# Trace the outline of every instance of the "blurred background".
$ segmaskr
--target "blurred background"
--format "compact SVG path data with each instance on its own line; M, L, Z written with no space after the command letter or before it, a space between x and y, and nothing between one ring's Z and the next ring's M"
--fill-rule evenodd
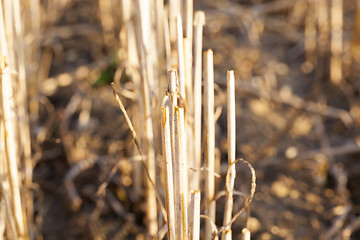
M235 70L236 83L237 157L242 157L251 163L256 171L257 187L250 209L239 217L232 227L234 239L239 239L244 225L250 229L253 239L360 239L360 146L360 64L360 2L355 0L221 0L194 0L194 11L201 10L205 12L203 50L213 49L215 70L215 108L219 109L216 130L217 157L221 160L217 170L221 177L216 182L218 189L223 189L227 167L226 70ZM131 45L126 36L126 22L136 20L136 6L132 1L114 0L42 0L38 1L19 1L22 26L22 38L14 33L12 46L7 27L8 48L22 46L14 51L17 60L12 69L24 68L27 78L27 101L29 113L29 138L31 142L31 156L24 146L20 149L21 160L19 164L24 189L21 194L30 196L24 204L30 213L26 213L31 239L145 239L147 231L144 219L146 212L145 194L135 188L144 185L145 174L138 170L141 166L130 132L109 85L115 79L120 82L123 100L138 133L144 130L138 114L136 83L131 81L127 48ZM237 165L236 190L249 194L250 174L245 166ZM217 224L221 226L225 200L220 199L217 204ZM2 0L4 25L8 24L7 15L8 0ZM16 93L21 90L20 70L14 88ZM234 209L241 209L243 199L234 199ZM158 70L166 77L166 62ZM18 138L24 138L25 132L20 129ZM10 18L15 26L17 22L15 16ZM32 159L29 167L26 158ZM158 91L166 92L166 86ZM161 99L153 98L157 104Z

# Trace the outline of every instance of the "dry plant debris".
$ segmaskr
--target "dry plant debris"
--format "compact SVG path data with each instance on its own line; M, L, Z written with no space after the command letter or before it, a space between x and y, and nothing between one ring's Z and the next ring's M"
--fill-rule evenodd
M0 220L0 239L267 239L360 239L360 191L358 186L360 167L358 160L360 152L359 55L360 1L326 0L293 1L275 0L180 1L112 0L12 0L0 0Z

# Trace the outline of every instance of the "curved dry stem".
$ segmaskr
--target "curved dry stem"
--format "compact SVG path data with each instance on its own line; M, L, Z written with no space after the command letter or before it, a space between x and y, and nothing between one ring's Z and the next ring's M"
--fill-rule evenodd
M212 231L212 235L211 239L215 239L215 238L219 233L219 232L216 225L212 220L211 218L206 215L200 215L200 218L202 218L206 220L208 220L208 221L210 224Z
M240 162L241 162L248 166L250 170L251 174L251 184L250 195L247 199L243 207L235 214L234 215L230 222L226 225L221 227L218 232L217 234L218 234L224 231L228 227L232 225L237 219L244 210L249 207L250 203L251 203L255 192L256 186L256 176L255 171L251 164L245 160L240 158L239 158L229 166L229 167L226 178L226 188L229 188L230 186L230 181L229 177L232 165L237 163Z
M217 201L221 198L226 196L226 191L224 190L219 192L215 195L215 196L213 200L213 201ZM242 192L238 191L233 191L233 195L243 197L241 198L245 198L244 194Z

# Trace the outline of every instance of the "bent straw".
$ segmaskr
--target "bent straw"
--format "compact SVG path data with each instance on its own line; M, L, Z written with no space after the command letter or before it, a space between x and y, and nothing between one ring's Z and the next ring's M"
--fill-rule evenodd
M235 165L239 162L240 162L248 166L249 169L251 173L251 180L250 195L247 197L245 202L241 209L236 212L229 223L227 225L223 226L218 230L217 234L221 233L226 230L225 229L233 224L245 209L247 209L252 201L255 193L256 185L256 176L255 171L251 164L245 160L240 158L231 164ZM229 188L230 181L230 177L231 168L229 168L226 177L226 187Z
M233 193L235 178L236 177L235 164L232 164L235 162L236 146L236 125L235 102L235 82L234 71L228 71L227 74L227 114L228 150L228 161L230 170L229 179L229 185L227 185L226 194L226 200L224 216L223 224L226 225L230 222L232 217L233 201ZM228 226L222 235L222 239L226 239L231 240L232 236L231 226Z

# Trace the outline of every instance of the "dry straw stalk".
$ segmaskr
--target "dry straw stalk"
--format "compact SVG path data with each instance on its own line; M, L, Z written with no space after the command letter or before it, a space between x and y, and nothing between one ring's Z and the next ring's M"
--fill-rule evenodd
M332 83L338 85L341 83L342 77L342 61L343 43L343 0L331 0L331 32L332 30L331 39L331 52L332 54L330 66L330 78Z
M188 196L187 192L188 190L187 177L188 179L187 170L187 157L185 132L184 111L185 110L181 107L176 106L175 111L175 139L176 143L175 147L176 167L178 173L178 177L177 181L179 182L179 188L174 190L179 193L175 195L180 196L180 206L176 208L176 216L179 216L181 228L181 239L188 239Z
M176 19L177 21L177 45L178 65L178 74L179 88L179 92L181 96L182 99L185 99L186 94L185 85L185 62L184 53L183 38L183 34L182 19L180 15L178 15Z
M209 218L215 223L215 217L216 204L213 200L215 192L215 180L214 176L215 160L215 132L214 109L214 77L213 58L213 54L212 50L207 50L204 54L204 69L205 73L204 82L204 102L205 136L205 158L206 168L205 191L206 213ZM205 239L212 239L212 227L208 221L205 227Z
M202 102L202 45L203 27L205 23L205 15L203 11L198 11L195 13L194 28L194 168L196 171L191 178L190 187L191 190L200 189L200 173L202 153L201 142L202 126L201 122Z
M142 79L142 97L144 110L143 115L145 122L145 131L144 135L145 143L145 153L147 157L146 162L146 166L149 172L151 180L152 178L154 182L156 178L156 164L155 160L154 137L152 117L153 113L152 112L150 94L150 88L156 84L154 78L155 74L153 66L153 58L150 50L152 41L152 35L150 31L151 28L150 6L148 1L137 0L136 2L137 12L140 42L140 48L141 63L140 63ZM156 190L151 185L149 181L147 181L147 198L146 202L147 206L147 223L149 232L151 236L156 236L158 229L156 199Z
M173 172L171 152L172 148L171 146L170 127L169 107L165 106L166 107L162 107L162 120L161 124L162 136L162 144L163 154L164 168L165 188L165 192L166 208L167 216L168 236L169 240L175 240L175 224L174 195L173 176Z
M227 122L228 152L228 161L230 169L229 179L230 179L229 185L227 185L226 194L226 198L224 218L223 224L225 225L229 224L232 218L233 200L233 195L234 185L236 174L235 166L234 161L235 163L236 145L236 124L235 101L235 82L234 71L228 71L227 74ZM222 239L232 239L231 225L225 229L222 235Z
M199 240L200 238L200 205L201 195L200 191L196 190L191 193L191 200L189 212L190 213L189 220L189 226L190 236L190 240Z
M13 237L19 239L27 239L27 223L23 206L21 199L21 194L20 190L22 186L19 175L18 164L20 164L20 158L19 145L17 105L18 96L14 97L14 79L11 75L12 70L16 70L14 44L15 35L13 29L13 1L5 1L4 8L1 1L0 3L0 44L1 48L0 65L0 73L1 83L0 87L1 95L1 107L2 119L0 120L2 125L2 131L4 142L4 148L1 152L3 153L2 160L1 167L5 167L7 180L2 182L3 194L0 195L2 201L2 195L9 200L7 203L7 218L14 219L16 230ZM5 14L5 23L4 20L4 12ZM5 24L7 28L5 32Z

